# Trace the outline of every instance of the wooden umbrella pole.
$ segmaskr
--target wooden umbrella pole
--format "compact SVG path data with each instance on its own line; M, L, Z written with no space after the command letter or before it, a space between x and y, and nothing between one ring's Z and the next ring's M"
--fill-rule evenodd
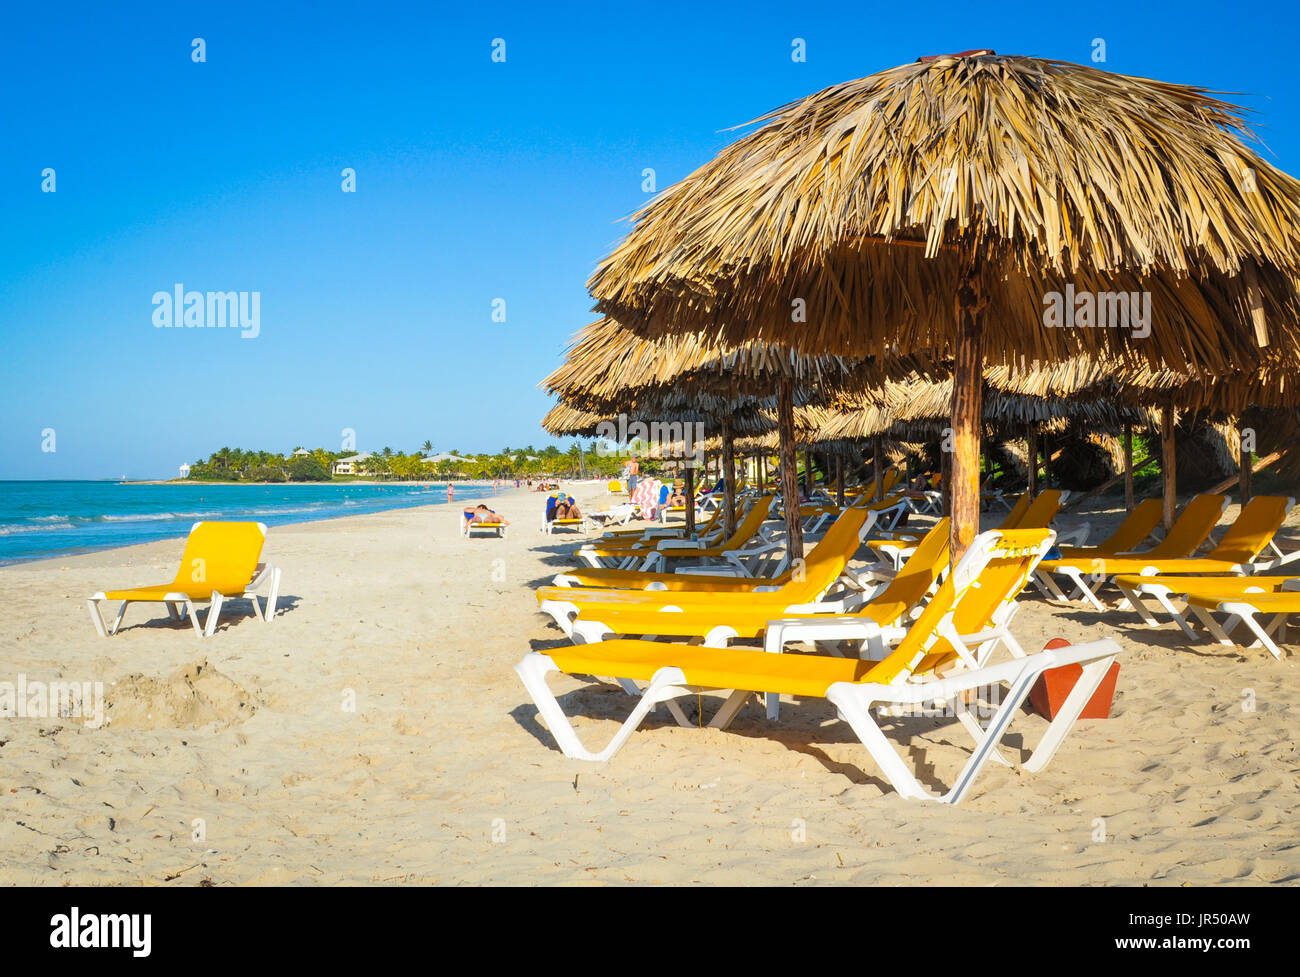
M1132 424L1124 423L1124 482L1126 510L1130 512L1135 508L1133 473Z
M792 384L788 381L782 381L779 386L778 407L778 419L781 489L783 495L787 535L787 550L790 563L803 559L803 541L800 517L799 494L796 459Z
M759 496L762 496L765 491L765 463L763 455L759 454L756 458L755 463L756 479Z
M1031 499L1035 498L1038 493L1038 471L1039 453L1038 432L1036 426L1030 424L1027 432L1028 492Z
M845 503L845 483L843 458L842 454L836 454L836 475L837 497L837 504L842 508Z
M952 476L952 468L951 464L952 452L948 450L944 450L941 442L940 453L940 491L942 503L942 511L945 516L952 516L952 498L951 494Z
M881 462L882 444L882 438L879 434L873 437L873 448L874 500L879 501L883 496L883 475Z
M724 504L723 521L725 538L729 539L735 533L735 479L734 446L729 415L724 411L721 422L722 444L722 468Z
M1250 500L1252 493L1252 464L1251 453L1246 446L1246 439L1242 438L1240 442L1239 449L1239 460L1240 472L1239 476L1240 504L1244 507Z
M1161 459L1163 482L1163 524L1166 530L1173 526L1176 503L1176 470L1174 432L1174 410L1172 406L1167 405L1161 408L1161 444L1162 450Z
M695 523L694 466L688 461L685 468L684 477L684 493L686 502L685 517L685 532L688 537L693 535L695 531Z
M811 499L814 489L813 467L811 453L809 450L805 449L804 454L804 490L806 495Z
M973 252L963 248L961 274L955 298L957 329L955 353L951 423L952 430L950 551L953 566L964 555L979 531L979 472L982 417L982 321L985 302Z

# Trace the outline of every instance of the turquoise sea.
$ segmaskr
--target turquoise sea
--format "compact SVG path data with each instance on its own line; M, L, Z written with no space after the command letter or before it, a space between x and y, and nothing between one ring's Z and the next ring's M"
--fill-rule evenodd
M105 481L0 481L0 565L187 535L193 522L208 519L261 521L269 526L446 502L446 484L392 485L357 483L295 483L266 485L176 484L134 484ZM455 502L493 496L493 486L455 485Z

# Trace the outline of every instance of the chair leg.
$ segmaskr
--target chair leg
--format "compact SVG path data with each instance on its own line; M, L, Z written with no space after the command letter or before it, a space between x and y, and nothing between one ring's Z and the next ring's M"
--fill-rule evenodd
M105 625L100 614L97 601L93 599L87 599L87 607L96 630L99 635L106 638L108 635Z
M1116 584L1124 595L1131 608L1136 611L1145 624L1152 626L1158 626L1160 622L1147 608L1136 591L1121 583Z
M1254 635L1257 639L1273 656L1276 660L1281 661L1283 656L1280 647L1274 642L1265 629L1261 626L1253 613L1240 613L1241 621Z
M747 690L734 690L723 705L708 724L709 728L724 730L728 728L739 711L753 694Z
M1042 670L1027 667L1011 684L1006 699L985 728L984 733L951 789L940 799L946 803L955 804L961 801L973 785L981 769L997 749L998 745Z
M1023 766L1029 773L1037 772L1046 767L1105 677L1116 656L1112 655L1083 665L1083 671L1061 708L1044 733L1039 743Z
M211 596L211 600L205 626L204 633L204 637L211 637L215 632L223 601L222 595L214 591Z
M1182 612L1186 610L1185 606L1181 610L1174 605L1170 598L1168 593L1157 593L1152 595L1176 621L1186 636L1194 640L1198 637Z
M281 569L277 567L273 569L271 580L271 589L268 597L266 607L263 615L263 619L266 623L270 623L274 618L278 600L278 596L281 580Z
M546 682L546 677L550 672L558 670L549 657L533 651L524 657L515 668L561 750L567 757L598 762L608 761L622 746L658 701L670 702L677 695L685 694L687 690L680 687L684 677L677 668L660 669L609 744L597 754L584 747Z
M885 775L901 796L909 798L927 800L940 800L925 789L898 755L893 745L883 733L871 714L871 707L877 700L866 690L870 687L860 686L861 694L854 694L855 689L843 694L833 685L826 696L836 707Z
M109 631L110 635L117 633L123 620L125 611L130 601L123 601L120 606L114 621Z
M1097 574L1089 575L1086 581L1081 573L1075 580L1078 587L1079 595L1089 602L1095 609L1101 612L1105 612L1107 608L1097 595L1095 591L1105 584L1107 578L1105 574Z
M185 605L187 614L196 634L200 637L204 637L204 631L198 619L194 600L187 600Z

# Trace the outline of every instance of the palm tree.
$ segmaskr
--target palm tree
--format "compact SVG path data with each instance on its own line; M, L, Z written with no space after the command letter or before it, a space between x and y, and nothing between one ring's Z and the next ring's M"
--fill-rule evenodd
M434 446L431 440L426 439L421 446L421 450L426 456L430 454L434 451Z

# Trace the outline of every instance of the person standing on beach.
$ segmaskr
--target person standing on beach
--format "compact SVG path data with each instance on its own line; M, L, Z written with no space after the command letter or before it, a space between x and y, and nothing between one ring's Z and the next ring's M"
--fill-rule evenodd
M625 467L627 492L630 498L635 490L639 474L639 462L635 454Z
M447 489L447 497L448 503L452 503L454 496L454 489L452 484L448 482Z

